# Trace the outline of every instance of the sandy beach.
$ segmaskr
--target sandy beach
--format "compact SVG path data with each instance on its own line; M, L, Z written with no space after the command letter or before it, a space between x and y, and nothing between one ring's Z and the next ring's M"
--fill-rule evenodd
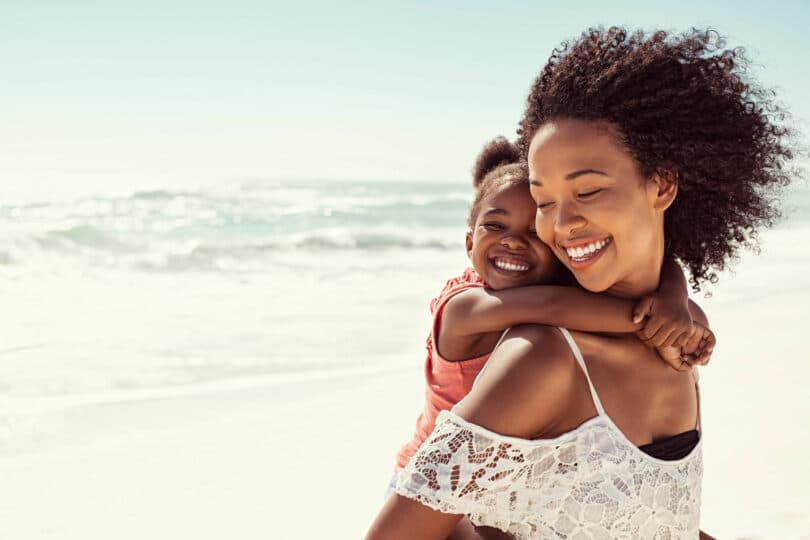
M73 538L87 540L113 538L360 538L380 504L396 447L408 434L420 402L420 374L416 357L413 368L349 369L294 375L261 377L144 394L105 396L53 413L51 433L38 452L7 456L0 461L0 537L15 539ZM709 307L721 344L710 367L702 371L706 474L704 484L702 527L719 538L810 538L809 496L806 488L810 464L803 456L810 438L804 429L810 416L810 405L806 399L806 378L794 370L806 370L802 318L810 293L793 294ZM763 321L760 313L774 314Z

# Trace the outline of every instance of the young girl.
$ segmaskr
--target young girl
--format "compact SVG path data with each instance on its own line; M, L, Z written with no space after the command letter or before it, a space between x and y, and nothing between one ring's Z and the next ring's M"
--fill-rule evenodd
M472 171L476 194L470 210L466 247L472 266L448 282L431 304L433 324L427 343L425 407L417 420L413 438L400 449L396 461L396 470L402 469L433 430L438 412L450 409L467 394L505 330L520 324L532 323L559 326L583 331L617 333L639 332L642 338L677 369L689 369L692 365L707 363L715 343L713 334L706 328L693 322L691 313L699 313L700 308L688 302L686 280L679 266L673 260L664 263L659 291L636 303L611 297L593 294L572 286L573 281L549 248L537 236L535 229L536 206L531 196L526 166L521 163L518 148L501 136L484 147Z

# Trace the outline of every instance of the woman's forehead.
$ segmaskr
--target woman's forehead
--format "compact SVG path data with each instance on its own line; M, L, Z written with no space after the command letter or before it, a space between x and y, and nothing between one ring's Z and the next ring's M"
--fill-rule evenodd
M618 169L635 168L635 162L619 143L616 138L615 132L611 131L606 123L577 120L563 120L545 123L533 137L528 156L530 176L534 184L543 182L543 178L554 177L563 177L568 180L576 179L582 171L595 171L611 177L611 171Z
M547 122L538 129L531 141L529 152L530 157L537 152L544 152L553 147L556 151L565 150L576 150L580 153L596 144L602 145L615 150L621 150L618 140L618 130L605 121L591 121L572 119L560 119Z

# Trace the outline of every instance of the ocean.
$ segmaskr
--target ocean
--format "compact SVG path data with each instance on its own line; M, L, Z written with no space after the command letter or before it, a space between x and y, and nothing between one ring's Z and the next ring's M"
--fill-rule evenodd
M291 182L251 181L224 183L213 188L136 190L114 194L62 193L50 201L41 193L0 203L0 297L4 303L0 339L0 455L31 450L42 441L29 435L47 433L42 414L81 403L121 399L150 392L174 392L193 385L327 369L374 369L395 366L419 366L423 356L428 301L448 278L465 267L464 238L471 188L464 183ZM763 254L747 254L711 291L708 305L782 292L810 285L805 268L810 259L803 239L810 226L810 190L798 187L786 197L787 219L763 236Z

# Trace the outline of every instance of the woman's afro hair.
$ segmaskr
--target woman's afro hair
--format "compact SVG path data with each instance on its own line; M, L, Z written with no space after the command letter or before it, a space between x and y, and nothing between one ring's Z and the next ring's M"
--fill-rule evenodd
M547 121L559 118L608 121L615 126L620 142L637 161L646 178L656 172L677 175L680 193L665 215L666 252L688 268L695 292L705 280L713 283L728 261L735 258L740 247L757 248L757 232L763 227L770 227L779 216L778 197L795 172L788 167L794 155L792 132L786 126L786 114L774 101L774 93L758 85L750 76L744 49L726 49L724 40L714 31L692 30L683 34L630 32L621 27L587 30L579 39L556 48L532 86L518 131L518 144L524 156L537 129Z

